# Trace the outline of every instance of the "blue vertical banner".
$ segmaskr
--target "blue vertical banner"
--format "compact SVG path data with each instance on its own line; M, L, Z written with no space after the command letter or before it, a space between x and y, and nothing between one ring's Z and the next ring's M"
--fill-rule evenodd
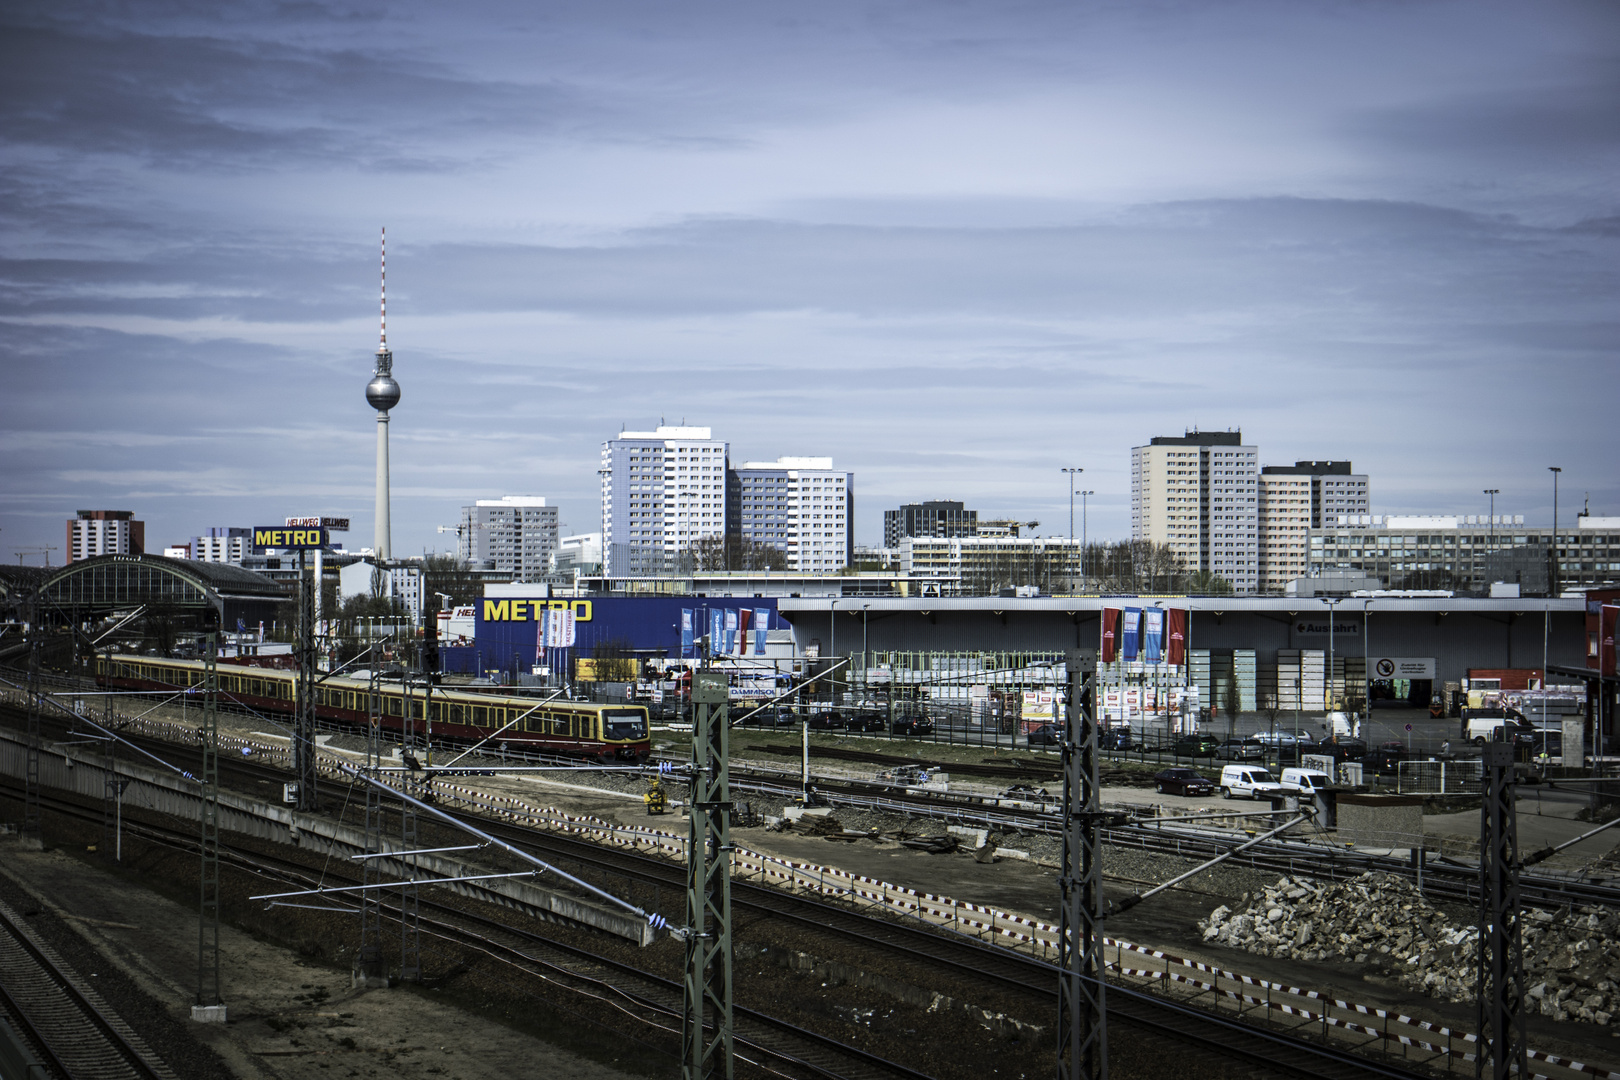
M1138 659L1140 642L1140 627L1142 608L1124 608L1122 618L1121 659L1126 662L1133 662Z
M736 640L739 627L739 617L737 609L726 609L724 613L725 623L725 653L734 653L736 649Z
M770 609L766 608L755 609L754 626L754 655L759 656L765 655L766 649L766 640L770 619Z
M680 657L684 659L691 658L693 654L694 640L694 610L683 608L680 612Z
M709 651L711 656L719 655L724 649L724 610L716 608L710 611Z
M1150 663L1157 664L1161 662L1164 633L1164 611L1158 608L1149 608L1143 610L1142 648L1145 660Z

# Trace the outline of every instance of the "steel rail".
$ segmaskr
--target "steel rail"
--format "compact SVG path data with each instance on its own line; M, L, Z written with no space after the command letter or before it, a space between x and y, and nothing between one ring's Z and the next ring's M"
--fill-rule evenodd
M46 986L30 980L29 987L36 995L51 990L65 998L73 1011L70 1016L53 1011L49 1019L54 1030L46 1030L46 1021L34 1013L39 1004L19 999L14 992L5 992L7 1009L28 1029L28 1033L65 1077L106 1078L109 1052L132 1076L145 1080L174 1080L170 1070L154 1065L143 1048L136 1045L77 984L73 976L33 940L31 935L12 915L8 906L0 903L0 932L17 945ZM73 1051L60 1050L58 1045L71 1040Z
M684 1014L680 1002L681 983L632 965L452 906L424 899L421 904L446 916L518 938L649 983L674 998L672 1003L651 1000L603 979L521 951L510 945L449 922L427 921L445 939L492 947L555 975L590 984L678 1023ZM803 1041L820 1050L876 1070L876 1075L902 1080L928 1080L927 1075L854 1046L751 1009L737 1007L734 1014L740 1019ZM228 847L222 847L222 859L239 869L296 884L312 884L315 868L290 860ZM738 1043L785 1064L804 1067L829 1080L846 1080L855 1075L760 1042L758 1034L738 1037ZM169 828L157 822L126 822L125 827L148 841L188 853L195 851L197 840L189 831ZM100 818L79 804L47 796L54 812L98 823ZM354 880L328 868L323 877ZM347 914L359 909L315 909ZM433 885L436 881L425 879L420 884Z

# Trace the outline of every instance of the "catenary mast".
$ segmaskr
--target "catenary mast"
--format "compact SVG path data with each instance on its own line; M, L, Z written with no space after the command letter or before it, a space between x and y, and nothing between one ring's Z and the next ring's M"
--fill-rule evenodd
M392 355L386 343L386 231L384 227L382 234L380 341L376 351L373 377L366 387L366 400L377 412L377 441L374 549L376 566L382 570L391 559L389 451L388 431L389 410L399 402L401 394L399 385L392 376Z

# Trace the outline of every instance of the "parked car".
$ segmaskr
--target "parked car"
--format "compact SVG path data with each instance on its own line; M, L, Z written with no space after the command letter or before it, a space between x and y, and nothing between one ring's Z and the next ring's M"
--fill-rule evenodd
M836 712L827 710L814 713L807 722L810 729L815 730L842 730L846 727L844 717Z
M1131 729L1127 727L1119 727L1106 729L1100 732L1098 738L1098 746L1100 750L1109 751L1130 751L1134 746Z
M1063 725L1057 724L1044 724L1031 730L1026 737L1029 746L1060 746L1064 740L1065 729Z
M1202 757L1212 757L1220 741L1211 735L1198 735L1185 735L1177 739L1173 746L1173 753L1177 756Z
M863 712L848 719L845 723L845 729L851 731L874 733L880 733L885 731L888 725L886 716L876 712Z
M1399 763L1408 757L1404 746L1396 743L1394 746L1384 745L1366 752L1362 760L1364 771L1384 775L1396 775L1399 771Z
M1282 772L1280 782L1284 790L1303 796L1313 796L1321 790L1332 785L1333 781L1330 775L1319 770L1295 768L1285 768Z
M1288 730L1262 730L1250 737L1263 746L1291 746L1302 740L1300 735ZM1310 741L1307 735L1304 740Z
M1334 735L1327 738L1317 747L1315 752L1332 757L1337 761L1363 761L1368 749L1367 743L1361 739L1348 736Z
M935 729L933 722L924 716L916 715L896 715L890 726L890 732L895 735L914 736L931 735Z
M1223 798L1245 797L1256 799L1267 798L1285 793L1283 786L1275 781L1267 769L1258 766L1233 764L1224 766L1220 780L1221 791Z
M1265 747L1259 742L1252 739L1228 739L1219 744L1216 748L1213 756L1218 759L1237 761L1259 761L1265 756Z
M1154 775L1156 791L1161 794L1178 794L1184 796L1206 796L1213 793L1214 787L1212 782L1192 769L1183 767L1164 769Z

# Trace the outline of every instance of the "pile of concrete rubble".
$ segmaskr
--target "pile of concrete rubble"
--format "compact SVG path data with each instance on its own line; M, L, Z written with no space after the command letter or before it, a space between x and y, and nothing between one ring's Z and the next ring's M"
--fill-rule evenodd
M1410 882L1390 875L1369 873L1347 882L1322 884L1306 878L1285 876L1258 895L1244 894L1236 911L1221 905L1199 924L1205 939L1267 956L1307 961L1346 961L1386 963L1405 988L1449 1001L1473 1001L1477 959L1477 927L1456 923L1426 900ZM1527 908L1522 926L1527 1012L1606 1025L1620 1009L1620 914L1596 907L1564 908L1552 912Z

